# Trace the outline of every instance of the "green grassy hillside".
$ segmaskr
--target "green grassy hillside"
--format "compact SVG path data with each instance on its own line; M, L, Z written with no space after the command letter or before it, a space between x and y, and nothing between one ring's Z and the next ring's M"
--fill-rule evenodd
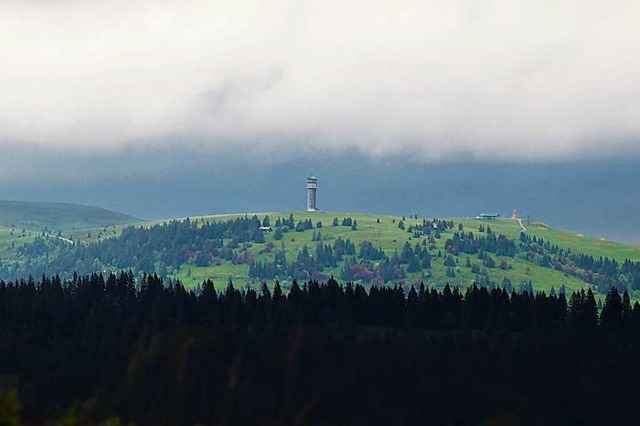
M87 235L87 229L93 229L109 227L113 228L117 225L122 225L119 229L129 224L140 222L140 219L129 215L96 207L72 204L36 202L12 201L0 200L0 260L15 260L15 248L19 245L32 242L36 236L45 232L50 235L59 235L63 238L70 238L80 234Z
M622 262L626 259L640 261L640 246L636 245L611 241L582 234L556 228L544 223L536 221L532 221L528 225L526 220L523 220L523 225L526 229L526 233L533 236L547 240L561 247L570 249L576 253L582 253L596 257L608 257ZM496 232L504 234L512 238L517 239L521 231L520 225L515 221L510 219L490 220L466 219L453 219L456 223L460 222L467 226L471 227L480 223L491 226Z
M286 219L292 213L296 223L309 220L314 227L301 232L291 229L283 233L282 239L276 240L274 231L264 233L264 243L249 241L235 246L234 252L256 262L273 263L277 252L283 252L290 264L307 245L310 255L314 257L319 234L323 245L333 245L337 239L349 240L355 244L357 261L361 261L358 252L361 244L366 241L383 250L389 258L401 253L407 241L411 247L427 247L432 267L411 273L407 264L403 265L404 275L398 282L405 285L421 283L441 289L446 283L464 287L482 278L501 286L507 279L516 291L531 282L536 291L548 291L564 286L570 291L590 286L577 274L568 273L564 270L540 263L521 255L503 256L491 253L494 265L489 267L478 255L461 253L449 257L445 244L460 228L477 236L488 236L486 230L481 233L480 228L491 228L493 235L504 235L518 243L522 229L518 222L510 219L482 220L471 218L452 218L444 220L454 223L454 227L442 231L434 238L428 238L423 235L416 236L408 231L409 227L422 225L424 218L417 218L349 213L315 212L255 213L259 220L268 216L272 225L279 219ZM179 266L162 265L154 251L155 262L146 263L145 272L155 272L181 281L191 288L208 279L212 279L218 288L224 288L230 279L237 285L259 286L261 279L249 277L250 261L231 262L216 257L210 266L198 266L194 256L181 260ZM640 246L607 241L554 228L541 222L524 223L526 234L540 238L574 254L582 253L596 258L605 257L616 260L620 265L627 259L640 262ZM97 220L90 215L86 220L76 212L73 220L66 218L66 229L57 237L89 244L119 236L129 223L79 227ZM39 234L34 231L19 231L0 227L0 256L5 259L21 262L29 260L15 257L17 244L29 243ZM198 225L207 222L221 222L240 217L252 217L254 213L191 217L190 222ZM333 267L325 268L322 272L326 278L332 275L343 281L344 260ZM346 216L357 221L357 230L347 226L332 226L334 218L341 222ZM117 265L109 264L110 257L95 264L104 270L118 270ZM294 276L277 276L286 290ZM147 228L165 221L137 222L136 226ZM380 262L369 262L369 268L380 267ZM197 253L203 250L194 245L190 252ZM225 238L224 245L228 246L232 238ZM636 298L640 297L636 289L632 294ZM165 250L167 247L157 247L152 250ZM212 256L211 251L204 250L204 254ZM399 229L400 220L406 229Z
M61 203L28 202L20 201L0 201L0 226L11 228L16 228L34 231L50 230L69 231L80 229L93 228L137 222L141 220L132 216L96 207Z
M332 244L336 238L349 239L358 247L362 241L369 241L376 247L382 248L388 256L401 252L407 240L411 245L426 243L424 238L414 238L405 230L399 229L398 225L402 217L350 213L316 212L293 212L296 222L310 219L313 223L322 222L323 228L300 232L290 231L285 233L282 240L276 241L273 233L265 233L266 244L273 243L274 250L265 254L264 244L246 244L246 250L258 261L273 261L275 251L282 249L289 260L294 259L306 244L313 256L316 243L313 239L314 232L321 232L323 244ZM479 277L466 266L467 260L483 269L481 262L474 256L461 253L454 257L457 263L453 269L456 276L447 276L444 261L446 255L444 244L458 229L459 224L467 231L477 233L479 226L490 227L495 234L503 234L517 241L521 231L520 223L509 219L487 220L451 218L456 227L445 232L429 246L432 259L432 269L428 272L408 273L403 283L410 284L422 282L441 288L447 282L464 288ZM516 289L524 282L531 281L535 289L548 291L553 287L557 289L563 285L570 290L584 288L588 285L581 279L547 267L543 267L518 257L495 256L496 263L506 262L507 268L494 267L487 270L490 280L500 285L506 277ZM526 232L549 241L563 248L570 248L572 252L589 254L595 257L608 257L622 262L626 259L640 261L640 247L632 245L602 240L565 231L537 222L530 222ZM170 271L170 276L181 280L188 286L193 286L207 279L212 279L218 287L224 287L230 278L237 284L257 285L259 280L248 277L249 265L225 262L216 266L199 267L192 264L184 264L178 271ZM105 237L104 230L101 235L84 230L70 233L76 239L89 242ZM192 217L191 221L200 222L229 220L245 214ZM340 220L344 217L350 217L358 221L357 230L342 226L331 226L334 218ZM278 217L285 218L291 213L272 213L255 213L261 219L268 215L272 224ZM342 264L334 268L325 269L325 274L340 277ZM405 227L422 223L423 218L415 219L406 217L404 221ZM106 236L117 235L123 227L117 226L109 229ZM287 285L288 277L279 277ZM149 222L141 225L148 226L159 222Z

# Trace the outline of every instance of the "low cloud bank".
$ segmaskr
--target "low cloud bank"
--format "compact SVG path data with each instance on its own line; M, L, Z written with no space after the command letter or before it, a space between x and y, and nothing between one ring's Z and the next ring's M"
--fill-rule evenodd
M209 148L249 147L273 154L320 147L334 151L355 149L375 157L409 152L417 160L500 158L546 160L637 151L640 146L640 33L636 24L640 3L631 1L568 1L540 2L505 0L482 2L430 0L412 1L288 1L116 0L107 2L66 0L54 1L4 1L0 5L0 142L80 154L113 153L136 146L205 145Z

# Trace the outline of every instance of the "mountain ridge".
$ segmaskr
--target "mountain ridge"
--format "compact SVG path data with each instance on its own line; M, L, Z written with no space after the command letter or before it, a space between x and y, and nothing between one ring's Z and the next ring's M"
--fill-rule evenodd
M179 281L192 289L211 279L221 290L231 280L238 284L252 286L280 281L285 291L293 281L327 281L332 275L343 281L361 282L367 285L424 285L442 288L446 283L464 288L476 283L482 286L500 286L519 291L581 290L590 287L604 295L612 286L632 291L632 297L640 299L640 246L609 241L556 228L540 221L485 218L432 218L415 215L397 216L324 211L314 212L280 212L203 215L155 221L135 221L105 226L79 227L77 213L86 209L71 208L76 222L61 218L76 225L63 231L51 229L36 232L0 227L0 271L3 279L33 276L102 273L131 270L137 274L153 274Z
M102 272L131 268L139 273L152 273L179 280L190 288L210 279L223 289L229 280L254 286L265 280L272 284L278 278L285 288L292 280L327 279L332 275L345 281L360 279L369 284L396 283L407 285L421 283L441 287L446 283L465 287L480 280L486 285L502 285L510 282L514 289L528 288L531 280L536 291L548 291L564 286L571 291L595 284L600 291L608 290L611 283L620 283L618 273L599 275L601 259L615 260L620 272L626 259L640 265L640 246L609 241L555 228L538 221L522 221L528 230L524 234L518 221L507 219L445 218L438 219L323 211L319 212L244 213L200 216L168 220L142 222L108 228L76 230L62 235L87 247L73 254L71 248L59 241L40 242L36 251L23 251L46 266L46 273L68 272L68 268L81 266L79 273L90 273L97 264ZM626 268L629 288L640 289L640 277ZM65 253L65 262L57 264L60 271L51 269L53 257L46 254ZM257 231L266 224L273 232ZM349 250L343 251L348 240Z
M65 231L75 229L81 229L115 225L138 222L143 220L134 216L100 207L71 203L10 200L0 200L0 226L23 228L33 231L54 230Z

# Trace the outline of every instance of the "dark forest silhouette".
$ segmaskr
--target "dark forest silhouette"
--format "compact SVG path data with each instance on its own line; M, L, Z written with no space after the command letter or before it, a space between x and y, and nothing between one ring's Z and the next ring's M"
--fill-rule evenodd
M59 417L75 405L74 416L83 425L115 416L140 425L181 424L471 424L487 420L524 424L633 423L639 414L637 380L640 375L640 306L612 287L599 314L592 290L576 292L570 296L522 293L472 286L463 293L447 286L441 291L426 288L374 287L329 282L294 283L288 295L277 284L273 290L236 289L230 282L226 290L218 293L211 282L205 282L199 295L177 283L165 283L158 276L146 276L138 283L131 272L104 277L96 274L63 281L57 277L0 284L0 372L4 378L16 378L24 420L36 422Z

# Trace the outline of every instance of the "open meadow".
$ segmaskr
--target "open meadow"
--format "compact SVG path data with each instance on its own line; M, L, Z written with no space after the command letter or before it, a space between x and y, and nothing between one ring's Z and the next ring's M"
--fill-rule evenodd
M357 254L362 243L367 242L380 249L390 258L401 253L407 243L412 247L427 247L431 258L431 268L407 273L395 282L403 285L418 285L423 282L427 286L442 289L446 283L464 288L484 277L496 285L508 284L515 290L525 288L530 281L535 291L557 291L563 286L569 291L587 288L588 284L580 278L549 267L544 267L521 256L492 256L496 266L486 268L476 255L460 253L449 257L444 244L459 230L485 236L489 227L496 236L502 234L517 242L522 231L519 223L511 219L444 218L455 225L441 232L431 239L408 232L409 227L423 225L423 217L398 216L319 211L315 212L278 212L193 216L188 219L197 226L210 222L223 222L231 219L256 216L262 223L266 216L272 225L278 220L288 219L292 214L296 223L310 221L314 227L300 232L286 228L278 241L274 232L264 232L264 243L246 242L237 249L259 262L273 262L277 252L283 252L289 262L294 261L306 246L313 257L318 243L333 245L337 238L354 243ZM31 227L25 229L7 226L0 227L0 256L3 261L16 262L26 261L16 255L18 247L32 242L37 235L50 239L59 239L68 244L91 244L120 236L123 230L130 226L146 228L170 222L166 220L157 221L114 223L115 215L102 219L104 224L97 226L91 221L79 220L82 212L76 212L65 219L59 218L59 228L38 227L38 221L33 220ZM602 240L558 229L536 221L523 221L527 234L544 240L575 253L583 253L597 258L608 257L621 263L626 259L640 262L640 247L632 245ZM250 264L246 263L219 262L206 266L199 266L186 259L180 266L166 271L166 277L179 280L188 288L198 287L204 280L212 280L218 289L225 288L230 280L237 286L258 288L263 280L249 277ZM344 261L333 267L324 268L322 276L343 280ZM286 291L295 277L277 276ZM357 224L354 228L341 225L343 218L350 218ZM446 265L447 257L452 258L455 263ZM271 287L276 279L265 280ZM102 272L118 269L106 267Z
M444 245L461 224L464 231L478 233L481 226L491 228L495 234L503 234L515 240L519 238L521 228L517 221L505 219L445 218L454 222L455 227L441 233L440 237L429 243L424 237L415 238L405 230L398 228L401 220L405 227L422 224L423 218L352 213L348 212L291 212L279 213L269 212L265 213L247 213L248 218L255 214L262 222L267 215L271 223L293 215L296 222L311 220L315 229L302 232L287 231L279 241L274 239L274 233L265 233L265 244L273 244L272 252L265 252L263 244L246 244L244 248L255 260L272 261L276 250L282 250L289 260L295 259L306 244L312 255L317 242L314 238L320 236L323 244L332 244L337 238L348 239L358 247L364 241L371 242L374 247L381 248L390 257L402 251L405 243L427 245L432 258L431 270L406 274L402 284L417 284L424 281L425 285L441 288L447 283L465 288L479 277L466 266L468 257L470 263L481 266L481 262L472 255L460 254L455 257L454 276L447 276L447 268L444 263L446 252ZM542 267L519 257L495 256L496 264L506 264L506 268L494 267L487 271L491 281L499 285L507 278L516 290L524 283L530 281L536 291L550 291L552 287L557 291L563 285L570 291L587 287L584 281L551 268ZM612 258L622 263L625 259L640 260L640 247L616 242L604 242L596 238L578 235L544 225L538 222L531 222L526 232L564 248L570 248L572 252ZM170 274L170 278L179 279L188 287L193 287L208 279L212 279L219 289L224 288L230 280L241 286L259 286L260 280L248 277L249 265L226 262L219 265L202 267L187 264ZM103 238L118 235L124 226L118 225L110 228L78 231L71 233L74 238L88 243ZM191 221L197 223L227 220L245 216L245 214L231 214L190 217ZM348 217L358 222L356 231L347 226L331 226L335 218L339 222ZM336 267L325 269L325 275L340 278L341 264ZM278 277L286 289L292 277ZM134 226L151 226L165 221L139 223ZM316 227L320 221L322 228Z

